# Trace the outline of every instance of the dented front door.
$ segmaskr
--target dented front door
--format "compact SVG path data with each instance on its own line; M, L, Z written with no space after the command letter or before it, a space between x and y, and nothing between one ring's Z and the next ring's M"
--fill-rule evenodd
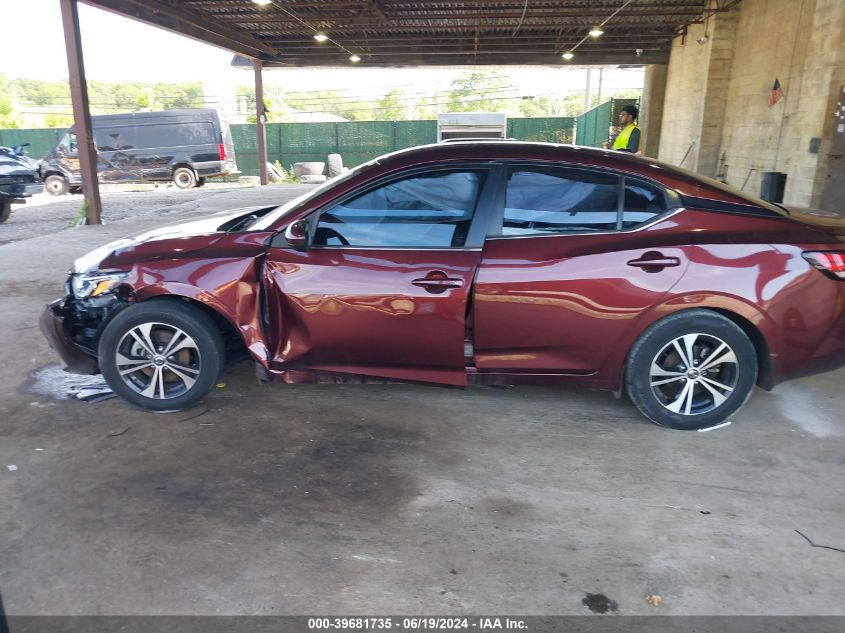
M301 369L349 373L390 379L457 385L467 384L463 352L467 301L480 257L480 247L472 247L468 238L487 171L454 169L405 175L370 188L319 211L319 217L312 217L313 245L303 253L279 243L269 249L264 268L272 346L272 370Z

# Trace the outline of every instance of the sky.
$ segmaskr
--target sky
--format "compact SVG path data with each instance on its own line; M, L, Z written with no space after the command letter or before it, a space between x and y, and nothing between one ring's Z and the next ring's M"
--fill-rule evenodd
M107 81L166 82L203 81L222 92L241 84L252 84L252 72L231 68L232 53L200 42L80 3L79 12L87 79ZM8 77L56 80L67 79L67 65L59 4L59 0L0 0L0 24L4 25L3 33L4 51L14 50L22 53L0 55L0 72ZM378 97L394 87L416 94L446 89L451 81L464 72L466 68L372 69L357 67L337 69L271 69L264 72L264 84L280 85L292 92L331 90L343 91L344 96ZM524 67L498 67L518 89L520 96L562 95L585 90L586 70L555 67ZM606 69L603 73L603 92L642 87L643 70ZM594 69L592 87L597 90L597 73Z

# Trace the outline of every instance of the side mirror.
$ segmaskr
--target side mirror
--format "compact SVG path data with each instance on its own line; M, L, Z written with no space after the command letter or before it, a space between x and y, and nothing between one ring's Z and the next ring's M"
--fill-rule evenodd
M290 224L285 230L284 235L287 242L293 249L300 251L306 251L308 247L309 237L309 228L307 220L301 219Z

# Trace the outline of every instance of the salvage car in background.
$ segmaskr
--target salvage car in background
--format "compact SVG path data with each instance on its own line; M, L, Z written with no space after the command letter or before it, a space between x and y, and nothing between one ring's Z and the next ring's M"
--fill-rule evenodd
M25 149L29 144L25 143L12 148L0 146L0 223L7 221L10 217L12 204L24 204L26 198L43 191L43 186L37 176L37 166L26 156Z
M198 108L151 112L142 112L91 116L98 163L98 177L101 182L171 181L179 188L186 189L204 185L207 178L238 173L234 153L234 147L229 127L216 110L208 108ZM48 156L40 162L40 173L47 191L53 195L61 195L81 189L81 175L75 130L71 127Z
M512 142L476 142L427 146L380 157L281 207L241 209L111 243L77 260L67 283L67 296L46 308L41 327L73 371L102 372L111 387L129 402L151 410L180 409L199 401L215 383L230 351L245 346L264 378L312 383L328 376L440 384L579 384L588 388L627 393L642 414L661 425L687 430L721 423L744 404L756 383L767 390L781 381L845 364L845 224L824 226L685 171L652 160L592 148Z

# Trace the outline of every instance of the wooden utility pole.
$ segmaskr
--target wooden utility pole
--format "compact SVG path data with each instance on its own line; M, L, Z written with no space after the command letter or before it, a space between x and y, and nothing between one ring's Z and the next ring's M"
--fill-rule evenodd
M86 205L86 224L101 224L101 203L97 171L97 154L92 127L79 24L77 0L60 0L69 74L69 80L74 118L74 130L77 140L77 148L82 180L82 190Z

